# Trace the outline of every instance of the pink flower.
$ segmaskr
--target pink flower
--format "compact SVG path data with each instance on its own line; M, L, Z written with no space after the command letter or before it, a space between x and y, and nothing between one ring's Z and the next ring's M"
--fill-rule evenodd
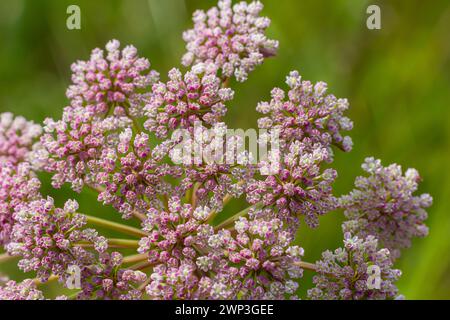
M5 162L0 167L0 245L5 246L11 241L11 234L15 222L13 216L15 211L29 201L35 200L40 197L39 190L41 184L36 175L31 170L29 163L20 163L16 165L10 162Z
M22 117L14 117L12 113L7 112L0 114L0 164L9 161L13 163L17 163L25 160L31 149L34 142L40 135L42 131L41 126L25 119Z
M278 47L278 41L268 39L265 34L265 30L270 26L270 20L266 17L260 17L259 13L264 8L260 1L256 1L249 4L242 2L232 6L232 0L220 0L217 7L213 7L206 12L199 10L195 12L193 16L194 28L183 33L183 38L187 44L186 46L187 52L182 59L182 63L186 66L201 62L212 63L220 72L223 78L235 77L240 83L247 79L248 73L252 71L263 62L264 58L275 55Z
M93 50L89 61L78 61L71 66L73 72L72 79L73 84L69 86L66 95L71 101L73 107L85 107L90 106L95 115L100 115L113 114L121 116L138 117L142 115L142 111L143 105L148 97L148 95L139 91L150 87L158 78L158 74L154 71L150 69L150 62L144 58L140 58L137 54L137 49L132 46L127 46L120 51L120 42L116 40L111 40L106 46L106 58L103 50L97 48Z

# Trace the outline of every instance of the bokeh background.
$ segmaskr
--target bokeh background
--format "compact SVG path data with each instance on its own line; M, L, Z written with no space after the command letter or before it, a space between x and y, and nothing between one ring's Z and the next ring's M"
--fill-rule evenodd
M285 0L267 1L263 12L273 20L268 35L280 41L279 54L252 73L248 81L240 85L232 84L237 96L230 106L227 121L231 127L251 128L256 126L255 107L258 101L269 99L270 88L283 85L286 73L297 68L305 78L315 81L323 80L329 84L329 91L340 97L347 97L352 105L349 114L356 126L351 134L355 142L354 150L348 154L338 153L334 165L339 173L335 194L341 194L351 190L354 178L361 173L360 165L367 156L382 158L384 164L395 162L406 168L413 167L418 169L423 179L420 191L433 194L434 204L429 213L430 237L415 240L411 249L405 251L397 266L404 272L398 287L410 299L450 299L450 291L450 163L449 139L450 135L450 2L446 0L425 1ZM11 111L38 122L48 117L59 118L66 103L65 90L70 80L70 64L77 59L87 59L91 49L105 44L109 39L116 38L124 44L134 44L162 75L178 64L185 48L180 33L191 25L190 17L195 8L209 8L216 1L196 0L82 0L16 0L0 2L0 112ZM333 249L341 245L341 229L342 213L336 212L322 218L319 229L312 231L303 226L298 235L299 242L306 250L305 260L315 261L325 249ZM101 206L95 200L95 195L85 191L76 197L68 187L56 192L48 187L49 176L42 175L45 190L61 204L67 198L78 197L83 211L95 215L107 215L119 219L110 208ZM66 27L66 9L72 3L81 7L82 29L70 31ZM382 30L366 29L366 9L372 3L381 7ZM33 276L20 274L11 263L0 266L0 270L15 279ZM311 275L307 271L301 289L302 295L311 282ZM240 207L243 203L229 204L228 211ZM56 289L50 286L47 290L55 294Z

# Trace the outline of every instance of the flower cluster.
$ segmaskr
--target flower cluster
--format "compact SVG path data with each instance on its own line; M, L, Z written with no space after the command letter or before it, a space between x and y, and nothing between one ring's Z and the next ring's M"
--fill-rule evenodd
M270 102L262 102L258 104L257 111L266 115L258 120L259 127L274 130L276 129L280 131L280 135L286 143L296 140L301 141L307 137L313 141L321 144L328 149L333 144L345 151L350 151L352 147L352 139L348 136L343 136L341 131L347 131L352 129L353 125L352 121L343 115L348 108L348 101L345 99L337 99L333 94L326 94L327 88L327 84L323 82L319 82L314 84L307 80L303 80L297 71L292 71L286 79L286 83L290 90L286 93L282 89L278 88L273 89L271 93L272 99ZM333 155L330 150L330 162Z
M265 57L275 56L278 46L278 42L267 38L264 31L270 26L270 19L258 16L263 8L262 2L256 1L249 4L241 2L232 6L232 0L219 0L218 7L214 7L205 12L201 10L196 11L193 16L194 28L183 33L183 38L187 43L186 48L188 52L182 57L182 63L186 66L200 62L210 62L220 71L223 78L235 77L238 81L242 82L246 80L249 72L253 71L257 65L261 65Z
M42 292L38 290L35 282L31 279L27 279L18 283L16 281L12 280L7 281L5 285L0 287L0 300L43 300L44 296Z
M168 176L178 179L182 174L182 169L162 162L175 143L171 140L167 140L151 149L149 145L149 135L145 133L139 133L134 136L131 128L127 128L119 134L117 143L103 148L101 157L97 160L97 172L95 176L95 183L102 188L97 199L105 204L110 204L127 219L136 213L145 215L150 208L159 208L163 205L156 195L169 195L173 190L172 186L163 179Z
M81 300L88 299L94 299L109 300L113 299L126 300L137 300L141 298L143 292L138 288L146 281L147 277L142 271L121 268L123 257L119 252L112 252L111 254L105 253L100 255L98 261L94 264L84 268L82 274L84 280L82 284L81 292L77 295L77 299Z
M254 204L261 201L265 206L273 206L283 220L288 221L295 229L298 225L298 216L304 216L307 224L311 227L318 227L318 217L337 208L337 201L332 192L332 185L338 173L332 168L323 169L324 165L333 161L333 151L330 146L335 145L345 151L350 151L352 145L351 138L347 136L343 137L341 131L351 130L353 124L344 114L348 106L348 100L335 98L332 94L326 95L327 84L320 82L314 85L309 81L303 80L297 71L292 71L287 78L286 82L290 89L287 94L282 89L276 88L271 91L272 98L271 102L262 102L258 104L257 111L265 115L258 120L258 128L268 130L267 136L275 134L281 138L279 148L271 151L267 158L259 162L260 173L275 172L263 180L257 179L248 184L247 193L247 200Z
M266 58L275 54L278 44L264 35L271 20L259 16L263 5L259 2L232 4L231 0L219 0L217 8L194 13L194 28L182 34L189 50L182 59L186 69L170 69L167 81L160 80L147 59L139 57L135 48L130 45L121 50L118 40L109 41L105 50L94 49L88 61L79 61L72 65L72 83L67 91L68 103L59 120L46 119L41 127L9 113L0 114L0 244L6 252L0 254L0 263L18 258L18 269L35 274L36 278L19 282L0 279L0 299L44 299L42 286L53 280L76 292L56 299L295 299L305 270L316 272L314 287L307 292L310 299L401 299L395 284L401 273L392 266L401 249L409 247L412 237L427 235L425 210L433 200L426 194L415 196L420 178L416 170L410 168L404 175L399 165L383 167L379 160L367 159L363 167L369 176L356 178L356 189L341 197L333 195L333 186L338 173L332 167L334 146L344 151L351 151L352 141L344 132L352 129L352 121L344 115L349 102L326 93L327 85L303 80L295 70L286 79L289 91L273 88L271 101L257 104L256 111L263 114L258 123L261 134L254 142L260 146L270 144L272 149L257 155L252 145L246 146L247 133L232 130L223 122L229 101L235 96L229 81L233 75L240 83ZM310 227L318 227L320 216L338 209L344 210L344 248L323 252L322 260L314 264L303 261L304 250L296 238L301 218ZM75 200L67 200L63 206L40 190L39 172L51 173L52 187L59 188L68 183L76 193L88 188L96 194L97 200L123 217L85 215ZM233 198L241 200L235 207L247 206L238 212L231 212Z
M145 113L148 118L144 125L147 130L155 133L158 137L162 138L166 137L169 131L178 128L188 129L193 128L195 122L200 121L210 125L217 123L226 113L225 103L233 98L234 92L229 88L221 88L222 82L208 64L199 63L184 75L177 69L170 70L168 74L169 79L167 83L159 82L153 85L152 91L153 93L148 104L145 107Z
M10 255L22 257L17 266L24 272L36 271L38 277L44 281L52 275L58 275L63 279L67 277L67 270L70 265L77 265L84 266L94 261L94 255L82 247L83 242L92 244L98 252L104 252L108 246L106 239L98 235L95 230L84 228L86 224L86 217L77 213L78 205L76 201L68 200L63 208L55 207L53 199L49 197L21 204L16 210L14 214L15 223L11 233L11 242L5 247Z
M101 157L104 149L117 144L118 136L121 130L131 125L129 118L111 116L104 118L99 118L95 116L95 107L91 106L83 107L73 107L69 106L64 109L63 118L57 121L50 119L45 119L44 133L40 140L40 144L32 154L32 162L37 167L41 167L46 171L53 173L52 182L53 187L59 188L65 183L71 183L72 187L75 191L80 192L84 185L96 186L95 174L100 169L97 162Z
M355 182L356 189L340 199L341 206L345 209L345 215L348 220L344 222L343 227L344 232L350 232L360 237L371 235L375 236L383 245L391 251L393 258L399 258L401 249L410 247L412 237L425 237L428 233L428 228L424 223L427 217L425 209L433 203L430 194L413 195L417 190L420 177L416 169L408 169L403 176L401 166L393 164L383 168L380 161L373 158L367 158L362 166L363 170L367 173L368 177L358 177Z
M24 117L14 117L12 113L7 112L0 114L0 164L9 161L13 163L17 163L23 161L27 156L31 149L35 139L41 134L41 126L25 119Z
M260 201L266 206L275 206L278 211L278 214L283 220L288 221L295 227L297 226L297 217L301 215L305 217L305 221L307 225L313 228L318 226L318 217L333 210L337 207L337 201L332 193L332 185L337 175L334 169L330 169L321 170L321 164L329 158L329 151L318 143L313 144L309 138L305 138L303 142L297 140L291 143L282 158L277 175L270 175L264 180L255 180L247 186L247 200L254 205ZM261 162L261 166L267 163Z
M39 192L40 182L31 170L31 166L26 162L18 164L17 166L10 162L1 163L0 170L0 246L5 246L10 242L12 229L14 224L14 220L13 216L15 211L24 203L40 198Z
M180 262L186 259L191 259L196 256L196 252L193 246L195 243L195 234L200 225L208 218L210 212L209 208L203 207L199 207L194 211L190 204L182 204L180 199L176 196L169 199L167 204L168 208L167 212L153 209L149 210L147 217L143 224L143 230L150 234L148 237L144 237L140 240L138 252L147 254L149 262L158 264L162 263L174 266L180 265Z
M107 57L104 56L104 51L100 49L94 49L91 54L89 61L78 61L71 66L73 72L72 79L73 84L69 86L66 95L71 101L72 107L89 106L96 115L103 116L110 114L123 116L138 117L142 115L143 104L149 94L144 90L158 79L159 75L154 71L150 69L150 62L145 58L140 58L137 54L137 49L130 45L120 51L120 42L116 40L111 40L106 46Z
M231 230L203 225L198 225L190 228L189 236L185 236L178 242L177 257L183 256L182 260L173 257L166 251L164 256L167 262L156 267L146 290L149 295L154 298L172 299L176 298L189 299L232 299L238 297L242 299L283 299L289 296L294 297L298 284L295 280L301 278L303 271L299 263L303 254L303 249L292 244L292 234L283 229L283 223L278 219L267 220L259 219L247 219L242 217L231 226L237 234L232 234ZM194 211L194 216L203 220L207 219L210 213L207 209ZM171 248L175 248L176 244L166 238L160 244L168 245L172 242ZM171 236L175 238L176 233L174 231Z
M361 239L355 236L353 238L349 232L344 235L344 247L337 249L333 252L329 251L324 252L321 260L316 263L318 275L313 278L315 288L309 290L308 295L310 299L341 300L384 299L398 299L403 297L398 296L398 290L394 284L401 275L401 271L393 268L389 250L385 249L379 249L377 240L374 236L369 236L365 239Z

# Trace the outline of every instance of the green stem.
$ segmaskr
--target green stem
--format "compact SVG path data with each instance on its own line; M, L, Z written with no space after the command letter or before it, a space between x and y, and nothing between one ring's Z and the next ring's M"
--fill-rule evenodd
M226 78L222 79L222 88L226 88L229 87L230 78Z
M196 207L197 200L197 196L196 195L197 191L200 187L202 184L198 182L196 182L193 187L192 193L191 202L192 207Z
M191 188L187 190L185 196L185 200L187 203L191 203L192 198L193 194L193 189Z
M147 255L145 254L135 254L137 255L133 255L125 257L124 256L122 263L125 264L130 264L138 262L145 261L147 260Z
M227 227L234 223L237 219L246 215L251 209L256 208L260 208L263 206L262 202L259 202L237 213L231 217L227 219L218 225L214 228L216 231Z
M138 121L133 116L132 118L133 126L135 130L136 135L137 134L143 132L142 128Z
M129 269L134 270L143 270L147 268L151 267L155 265L154 263L151 263L147 261L141 261L129 267Z
M216 210L212 210L214 211L211 211L206 221L206 223L211 224L213 220L214 220L218 213L218 211ZM233 197L230 195L228 194L224 197L223 202L223 206L225 206Z
M105 191L105 187L95 186L87 184L86 187L94 192L99 193L99 194ZM137 218L142 221L143 221L146 219L145 215L142 214L138 212L134 211L132 212L133 216Z
M10 262L9 261L19 258L17 256L13 256L7 253L3 253L5 254L0 254L0 263Z
M93 216L85 215L88 223L98 226L113 230L140 238L146 236L147 236L147 234L141 230L130 226L119 223L114 222Z
M346 150L340 145L336 143L332 143L332 145L333 145L342 151L346 152Z
M138 240L120 239L107 239L109 248L126 248L137 249L139 246L139 242ZM74 245L76 246L85 247L90 248L94 246L92 243L84 242L79 242Z
M44 284L50 283L57 280L59 277L56 275L51 275L48 279L47 281L43 282L39 279L37 278L33 279L34 283L38 286Z
M129 112L130 105L129 101L126 101L125 104L125 108L124 108L126 116L130 119L132 120L132 125L135 132L135 134L141 133L143 131L142 128L136 118L136 117L131 116Z
M108 244L110 245L114 245L119 247L121 246L124 248L138 248L139 246L139 242L138 240L120 239L108 239Z
M147 217L143 214L136 211L133 211L132 213L134 217L135 217L141 221L145 221Z
M297 263L294 264L297 266L301 267L302 269L306 269L312 271L317 272L317 266L315 264L307 262L301 261Z
M94 186L87 184L87 186L86 184L87 188L97 193L101 193L105 191L105 189L101 187Z
M148 279L138 287L139 292L140 291L143 291L148 284L149 284L152 279L151 277L148 277Z
M223 206L227 205L231 200L232 198L233 200L233 196L229 194L227 194L223 199Z
M169 210L169 200L167 194L163 194L162 196L161 194L161 201L163 202L165 210L168 212Z

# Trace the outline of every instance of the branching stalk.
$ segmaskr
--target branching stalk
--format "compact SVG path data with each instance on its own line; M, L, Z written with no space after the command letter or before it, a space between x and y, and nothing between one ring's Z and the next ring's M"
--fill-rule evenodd
M302 269L306 269L312 271L317 272L317 266L315 264L307 262L301 261L296 263L295 264L295 265L301 267Z
M97 193L101 193L105 191L106 190L102 187L90 185L86 185L89 189Z
M154 266L154 263L151 263L147 261L141 261L129 267L129 269L134 270L143 270L148 268Z
M139 246L139 242L138 240L120 239L107 239L109 249L110 248L126 248L137 249ZM85 242L82 241L75 244L75 246L85 247L86 248L91 248L95 246L91 243Z
M138 237L139 238L146 236L147 236L147 234L141 230L130 226L119 223L114 222L93 216L85 215L88 223L102 227L112 230L113 230L126 234Z
M145 215L136 211L133 211L132 213L134 217L135 217L141 221L144 221L148 218Z
M147 260L147 255L145 254L138 254L129 256L123 258L123 264L130 264L138 262L145 261Z
M237 213L231 217L227 219L215 227L215 229L216 231L227 227L231 225L238 219L241 217L245 216L251 209L256 208L260 208L263 206L262 202L259 202Z
M60 277L56 275L52 275L46 280L48 281L43 282L39 279L37 278L33 279L34 282L37 286L45 284L50 283L57 280Z

